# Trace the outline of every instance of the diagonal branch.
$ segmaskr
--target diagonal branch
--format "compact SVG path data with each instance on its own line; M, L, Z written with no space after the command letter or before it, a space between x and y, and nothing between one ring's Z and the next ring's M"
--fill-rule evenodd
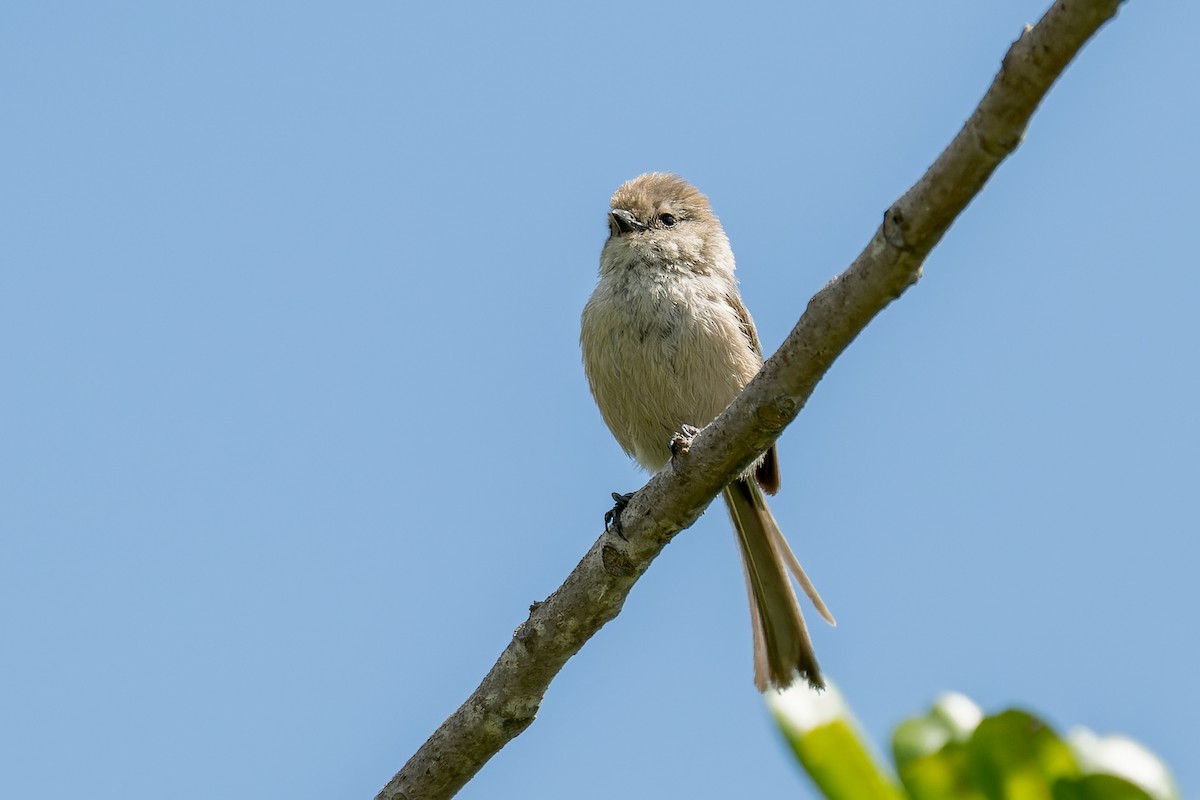
M924 259L998 166L1021 142L1027 123L1048 90L1083 45L1117 10L1122 0L1057 0L1035 27L1027 28L1005 55L1001 69L970 118L925 174L886 212L883 223L851 266L816 294L790 335L733 404L707 427L635 496L622 517L628 542L606 533L594 544L563 584L545 601L531 607L530 614L482 682L377 795L377 800L430 800L452 797L501 747L532 723L546 688L560 669L603 625L618 614L630 589L673 536L693 523L719 491L773 442L795 417L835 359L882 309L919 279Z

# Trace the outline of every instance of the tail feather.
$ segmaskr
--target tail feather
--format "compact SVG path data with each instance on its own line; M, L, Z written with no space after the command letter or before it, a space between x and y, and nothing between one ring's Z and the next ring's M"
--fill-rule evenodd
M837 622L809 578L777 525L767 527L768 532L772 537L775 548L782 556L786 565L818 612L830 625L836 627ZM766 514L770 515L769 509Z
M788 572L789 568L822 615L832 623L833 618L792 552L766 504L762 491L754 482L738 478L723 491L741 548L750 602L755 654L755 683L761 691L770 686L785 688L793 682L797 671L815 688L822 688L824 684L807 629Z

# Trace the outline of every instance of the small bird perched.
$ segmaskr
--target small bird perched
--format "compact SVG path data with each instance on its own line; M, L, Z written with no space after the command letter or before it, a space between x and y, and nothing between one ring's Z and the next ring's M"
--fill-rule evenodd
M650 172L625 183L613 195L608 221L610 234L601 252L599 282L583 312L581 338L583 361L593 396L609 429L626 452L651 473L664 468L671 458L671 438L689 426L703 427L723 411L762 366L762 352L755 327L737 289L731 246L706 197L679 176ZM749 595L755 658L755 682L759 690L788 687L798 673L817 689L824 685L788 570L829 624L836 623L790 548L766 504L763 490L774 495L780 483L774 444L748 471L722 490L741 548Z

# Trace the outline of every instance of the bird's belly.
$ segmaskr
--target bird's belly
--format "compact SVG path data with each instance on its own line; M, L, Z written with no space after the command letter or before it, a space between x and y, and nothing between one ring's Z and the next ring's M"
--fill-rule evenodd
M635 306L621 309L607 327L608 335L593 341L585 354L592 386L604 418L623 448L648 470L660 470L670 459L669 441L685 425L702 427L712 421L732 400L757 369L757 363L738 348L744 339L723 320L698 317L689 311L690 306L676 303L664 311L660 302L657 314Z

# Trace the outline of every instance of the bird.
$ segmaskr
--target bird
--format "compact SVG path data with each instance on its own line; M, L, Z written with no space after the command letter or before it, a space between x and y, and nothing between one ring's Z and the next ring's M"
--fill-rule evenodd
M607 219L609 235L601 250L599 280L582 313L580 339L583 365L592 395L604 421L623 450L648 472L658 472L670 462L672 438L708 424L723 411L763 365L762 349L755 325L738 291L733 251L708 198L681 176L653 171L624 182L613 194ZM774 444L747 470L722 490L740 549L749 598L754 647L754 681L759 690L788 688L799 676L816 689L825 685L792 582L793 577L818 611L832 626L835 620L789 546L763 496L776 493L780 483L779 459Z

